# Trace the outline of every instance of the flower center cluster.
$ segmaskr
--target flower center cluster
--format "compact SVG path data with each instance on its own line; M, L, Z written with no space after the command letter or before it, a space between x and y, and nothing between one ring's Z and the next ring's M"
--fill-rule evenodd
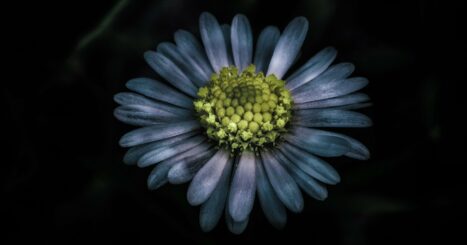
M199 98L193 103L199 116L201 123L206 129L208 137L217 141L219 145L234 151L253 150L272 144L279 138L280 134L286 131L285 127L291 117L292 100L290 93L285 87L285 82L277 78L273 75L265 76L262 72L256 73L254 65L249 65L240 75L237 68L232 66L223 68L219 74L213 74L208 85L199 89L198 94Z

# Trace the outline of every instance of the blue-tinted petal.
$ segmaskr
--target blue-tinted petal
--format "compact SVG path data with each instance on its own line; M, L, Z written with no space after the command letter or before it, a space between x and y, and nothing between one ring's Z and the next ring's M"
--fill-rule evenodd
M246 16L238 14L233 18L231 29L231 38L233 58L236 66L241 73L244 69L252 63L253 47L253 37L251 29L250 24Z
M114 101L121 105L131 105L146 106L166 111L170 113L182 116L187 116L193 113L192 111L181 108L177 106L170 105L166 103L157 101L147 98L142 95L130 92L123 92L117 93L114 97Z
M233 55L231 39L231 28L229 24L222 24L221 27L226 45L227 53L228 60L229 66L234 65Z
M181 30L177 30L174 35L175 42L181 53L190 60L191 63L197 63L202 69L204 74L210 76L213 72L212 68L209 62L204 49L201 44L194 35L187 31Z
M287 81L286 86L289 90L293 90L298 87L310 81L315 78L319 75L326 70L336 57L337 53L335 49L331 47L327 47L308 60L305 64L301 67L289 77L285 80Z
M297 17L289 23L283 32L279 39L270 62L268 70L267 75L271 74L275 74L279 79L282 78L287 71L293 63L300 50L301 47L305 39L308 28L308 21L303 17Z
M306 134L298 134L295 129L299 127L303 128L299 126L294 126L292 129L292 134L288 134L284 136L284 139L290 143L304 150L317 155L327 157L334 157L341 156L345 154L350 151L350 146L347 141L339 137L318 133L320 132L313 129L307 128Z
M226 45L222 30L218 22L214 16L209 13L205 12L201 14L199 22L200 28L200 32L203 43L208 57L212 67L215 72L219 72L221 68L226 67L229 65Z
M265 73L267 70L273 54L275 48L280 36L280 32L278 28L274 26L269 26L265 28L260 34L256 45L256 49L254 57L254 63L256 67L256 71Z
M170 183L175 184L180 184L185 183L191 180L198 171L203 167L207 160L208 160L214 155L215 151L214 149L210 149L207 151L203 152L201 157L196 162L192 159L187 159L178 163L171 168L168 174L168 178Z
M306 127L368 127L372 125L371 119L365 115L357 112L344 110L334 109L309 109L305 110L296 110L294 116L292 123L294 125L298 125Z
M315 109L333 107L345 106L350 105L356 104L367 101L370 99L366 94L360 93L353 93L351 94L345 95L338 97L333 98L314 101L303 103L298 104L294 104L294 109L298 110L299 109Z
M229 196L229 211L232 218L236 221L242 221L246 219L249 215L253 207L255 196L256 186L255 163L255 156L253 152L245 151L241 154L237 168L235 170L234 176L232 180Z
M182 116L163 110L156 108L147 106L137 105L126 105L117 107L114 111L114 116L119 120L128 124L138 126L148 126L156 124L163 124L168 122L172 122L182 120L192 120L193 116L189 114Z

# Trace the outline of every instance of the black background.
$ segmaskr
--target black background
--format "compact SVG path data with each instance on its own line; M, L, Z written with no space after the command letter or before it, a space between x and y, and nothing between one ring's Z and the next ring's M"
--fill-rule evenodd
M2 244L17 244L25 241L38 243L83 244L124 242L131 244L154 244L180 241L212 244L230 242L306 242L312 244L395 244L426 241L453 241L462 236L463 194L462 185L464 174L460 169L465 143L457 143L464 120L458 115L466 112L455 107L460 97L464 66L464 43L460 36L461 4L420 1L374 1L368 0L346 1L329 0L272 2L253 0L232 1L119 1L122 6L115 16L109 15L119 0L21 3L3 9L2 21L6 53L12 56L3 57L7 64L1 89L3 131L1 220L7 225L1 238ZM129 78L155 75L144 62L142 55L145 50L154 49L159 42L173 40L173 34L178 28L197 32L198 18L202 11L212 12L221 23L229 22L237 12L248 16L256 36L265 25L275 24L282 29L294 16L304 15L310 22L310 29L299 64L322 48L331 45L339 50L338 61L350 61L356 65L355 75L369 77L370 85L363 90L370 95L374 106L362 111L374 119L374 127L367 129L339 130L359 139L371 149L371 160L329 159L342 175L342 183L330 188L330 196L324 203L305 197L305 210L300 214L290 214L286 228L278 231L268 224L256 203L248 228L240 237L229 233L223 219L213 232L202 233L198 224L198 208L188 205L185 196L187 186L167 185L156 191L147 191L146 178L150 170L124 165L121 160L124 152L117 144L119 137L132 128L113 118L112 111L117 105L111 100L114 94L125 90L124 84Z

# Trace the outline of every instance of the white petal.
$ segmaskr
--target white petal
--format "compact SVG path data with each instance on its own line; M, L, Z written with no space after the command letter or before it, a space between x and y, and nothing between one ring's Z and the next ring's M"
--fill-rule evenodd
M229 163L224 169L221 177L218 184L213 192L207 201L203 203L200 209L200 225L202 230L206 232L210 231L216 226L220 219L222 215L226 201L229 188L229 183L232 165Z
M347 141L339 137L323 134L313 129L309 129L306 134L299 134L294 131L295 128L301 126L295 126L291 129L293 134L286 134L284 137L285 140L298 147L304 150L319 156L328 157L334 157L341 156L345 154L350 151L350 146Z
M362 102L368 101L370 99L366 94L360 93L354 93L342 96L333 98L314 101L303 103L298 104L294 104L294 109L298 110L299 109L311 109L318 108L316 109L323 108L334 107L350 105L355 104Z
M197 87L204 86L209 80L211 74L204 73L203 69L199 66L197 62L192 61L189 56L179 51L178 47L174 43L165 42L158 45L157 50L159 52L171 60L190 80L194 82Z
M261 159L257 159L256 167L257 179L257 188L259 201L263 211L266 217L271 224L278 229L284 228L287 220L287 214L285 209L282 203L278 198L274 191L274 190L269 181L264 169Z
M279 148L283 155L287 157L292 163L306 173L315 178L327 184L336 184L340 181L340 177L337 171L330 165L326 162L317 157L294 146L287 143L283 143L280 148Z
M270 182L278 197L287 208L293 212L297 213L302 211L303 207L303 199L299 189L297 185L291 176L287 172L280 164L275 157L266 151L262 151L261 154L263 164Z
M160 102L147 98L142 95L130 92L123 92L117 93L114 97L114 101L121 105L131 105L146 106L166 111L170 113L182 116L187 116L193 113L191 110L188 110L162 102Z
M188 114L184 116L177 115L173 113L167 111L152 107L139 105L127 105L117 107L114 111L114 116L119 120L128 124L138 126L148 126L156 124L163 124L168 122L172 122L182 120L193 120L194 117Z
M172 167L169 172L168 175L169 182L173 184L180 184L185 183L191 180L198 171L203 167L207 160L208 160L214 155L215 151L214 149L210 149L210 150L205 152L199 160L195 161L192 159L188 159L181 161Z
M187 31L181 30L175 31L174 38L177 46L182 54L189 59L191 63L197 63L202 69L204 74L208 74L209 77L213 72L212 68L205 53L204 49L201 44L194 35Z
M299 110L295 111L294 117L292 123L294 125L298 125L306 127L368 127L372 125L372 120L365 115L357 112L335 109L309 109L307 110Z
M318 53L310 59L300 68L289 77L285 80L287 81L286 86L291 91L300 86L310 81L315 78L328 68L335 58L338 52L332 47L327 47Z
M201 14L199 22L200 28L200 32L203 43L208 57L212 67L215 72L219 72L221 68L229 66L225 41L221 28L218 22L214 16L209 13L205 12Z
M325 135L336 137L346 140L350 147L350 151L345 154L346 156L361 160L367 160L370 156L369 150L360 142L350 137L340 134L332 132L321 130L307 128L303 127L296 126L292 128L292 130L296 135L310 135L310 133Z
M175 87L187 94L195 98L197 94L197 89L193 82L187 77L184 72L168 58L165 55L151 51L144 52L144 57L146 61L158 74L164 78L169 82Z
M278 28L274 26L269 26L265 28L260 34L257 41L255 54L254 59L254 63L256 67L256 71L265 73L267 70L272 56L275 48L280 36L280 32Z
M194 206L201 204L207 200L213 191L216 187L224 170L225 166L229 164L229 152L223 150L219 150L201 169L195 176L189 187L187 194L187 198L189 203Z
M147 78L136 78L132 79L126 83L127 88L131 90L139 93L151 98L171 104L185 108L192 109L193 107L193 101L188 97L184 94L179 92L172 88L164 84L159 81Z
M145 154L141 156L137 163L139 167L145 167L162 161L193 148L201 143L207 139L204 135L197 135L182 142L177 144L163 147L150 151Z
M175 144L181 141L191 137L196 134L200 134L199 133L198 131L190 131L190 132L172 137L141 145L130 148L124 156L123 161L126 164L136 164L140 157L147 153L148 152L156 149L161 147L168 146Z
M250 24L246 16L238 14L233 18L231 30L231 38L233 58L236 66L239 70L239 72L243 71L244 69L252 63L253 47L253 37L251 29Z
M303 17L297 17L288 24L280 38L275 48L268 70L267 75L271 74L275 74L277 78L281 79L293 63L298 54L303 43L305 39L308 28L308 21Z
M244 151L241 156L237 167L234 174L229 195L229 211L232 218L236 221L242 221L246 219L249 215L253 207L255 196L256 185L255 164L255 156L253 152Z
M292 162L279 152L276 152L276 156L280 159L281 163L288 171L294 179L299 186L309 195L314 198L318 200L322 200L326 199L328 194L327 190L325 186L321 184L312 177L293 164Z
M168 138L186 133L200 128L200 124L196 119L191 121L186 121L176 122L168 124L160 124L152 126L136 129L127 133L121 138L119 142L122 147L130 147L159 140Z

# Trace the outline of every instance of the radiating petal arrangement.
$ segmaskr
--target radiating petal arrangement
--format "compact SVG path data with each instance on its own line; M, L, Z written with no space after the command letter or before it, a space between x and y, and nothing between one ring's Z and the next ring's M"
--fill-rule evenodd
M260 33L255 43L248 18L240 14L236 15L230 24L220 24L211 13L202 13L199 20L200 38L182 29L174 33L174 43L165 42L158 45L156 51L148 51L143 55L149 66L155 70L164 81L147 78L136 78L127 82L126 87L133 92L122 92L115 95L114 99L119 105L114 112L115 117L122 122L140 127L123 135L119 143L123 147L129 148L123 159L123 163L142 167L155 166L147 180L149 189L154 190L169 182L176 185L190 182L186 198L192 206L200 206L200 226L203 231L209 231L215 228L223 216L230 231L236 234L242 233L246 228L256 199L268 220L277 229L283 228L287 220L286 208L295 213L301 212L305 206L302 192L318 200L324 200L329 196L325 185L335 185L341 180L338 172L321 157L345 156L360 160L369 159L369 151L361 142L347 136L317 128L368 127L372 125L371 118L354 110L370 105L368 96L358 91L368 84L368 79L361 77L350 77L355 68L351 63L332 64L337 54L336 48L328 47L317 53L295 71L288 70L296 61L308 32L308 21L303 17L294 18L282 32L276 26L267 26Z

